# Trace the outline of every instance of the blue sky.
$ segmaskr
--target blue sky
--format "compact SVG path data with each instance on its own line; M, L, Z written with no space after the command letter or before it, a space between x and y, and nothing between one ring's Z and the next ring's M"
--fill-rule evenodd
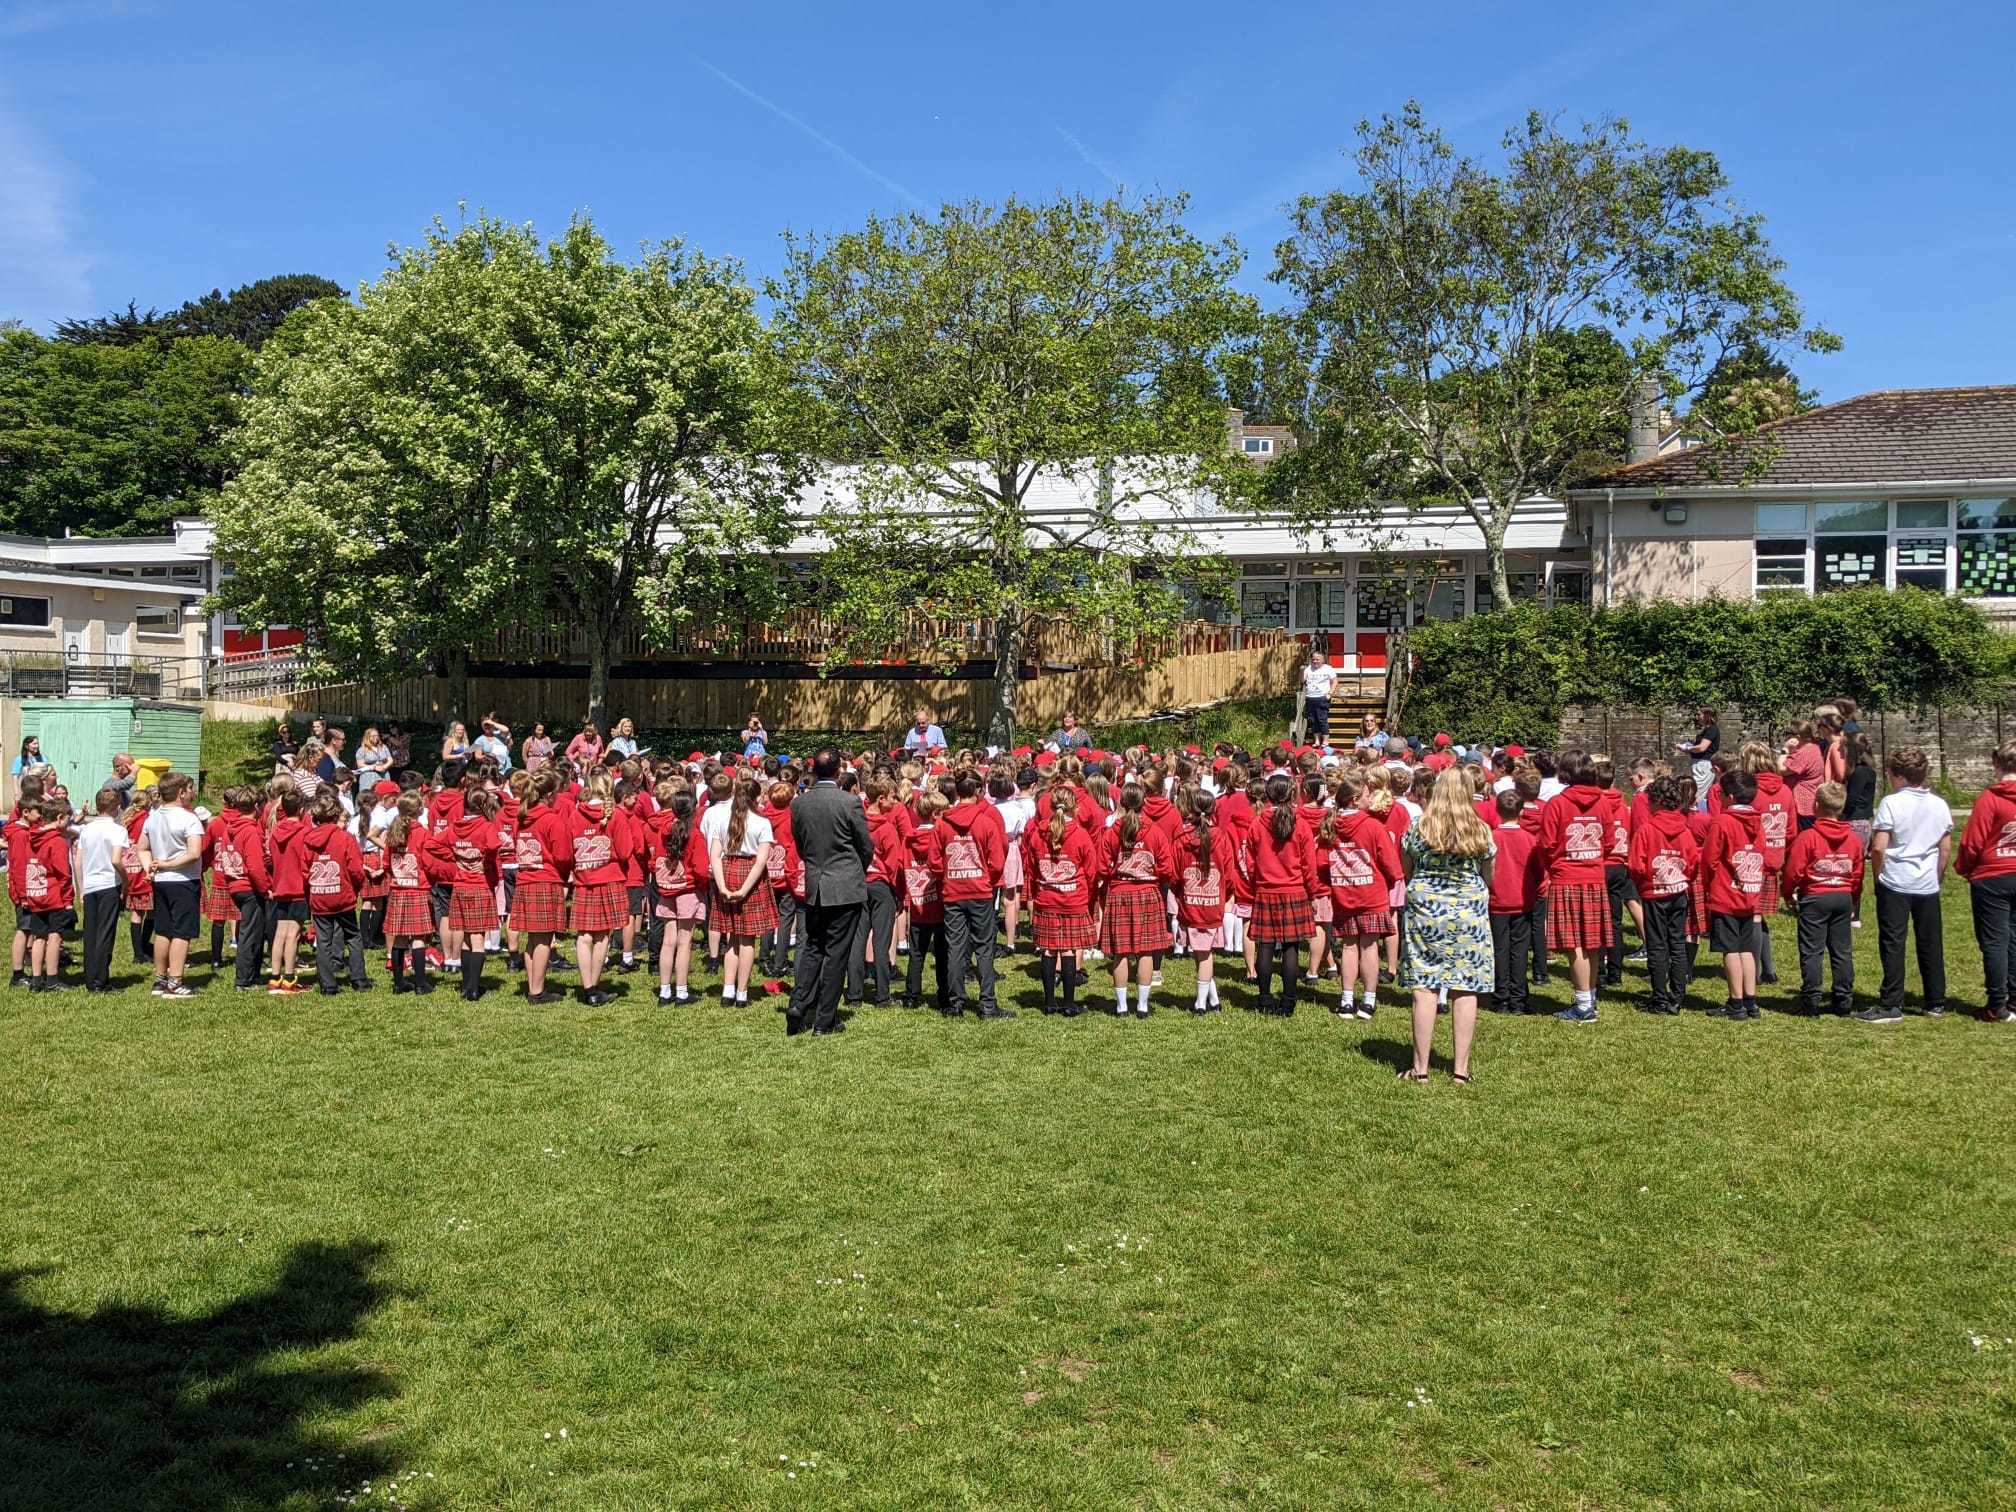
M1288 198L1346 181L1352 124L1416 96L1465 149L1484 153L1526 108L1625 115L1644 138L1716 150L1745 203L1764 212L1811 315L1844 336L1847 349L1801 370L1830 399L1875 387L2016 381L2016 114L2009 110L2016 8L2003 3L1530 4L1126 5L704 4L173 4L161 0L0 0L0 312L42 327L65 314L161 305L272 273L310 270L353 286L382 267L384 248L465 202L551 230L586 209L620 247L675 234L762 274L778 264L780 229L841 230L870 211L963 198L1131 187L1189 191L1196 230L1236 235L1249 254L1244 281L1262 293Z

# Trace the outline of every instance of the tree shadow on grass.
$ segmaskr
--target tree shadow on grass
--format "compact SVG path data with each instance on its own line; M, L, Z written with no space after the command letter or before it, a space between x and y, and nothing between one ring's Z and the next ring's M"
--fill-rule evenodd
M47 1311L21 1295L30 1272L0 1269L0 1509L83 1509L151 1507L271 1508L292 1497L324 1502L370 1481L379 1486L394 1465L390 1452L316 1427L326 1416L396 1394L391 1380L366 1368L289 1362L287 1356L351 1338L386 1292L371 1276L384 1248L372 1242L298 1245L275 1283L205 1315L179 1318L152 1308L111 1303L86 1316Z

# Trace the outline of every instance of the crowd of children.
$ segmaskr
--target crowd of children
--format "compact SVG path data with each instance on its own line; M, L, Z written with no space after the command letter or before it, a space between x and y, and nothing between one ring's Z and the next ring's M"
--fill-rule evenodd
M1970 882L1987 983L1977 1017L2008 1022L2016 955L2016 743L1995 753L1998 782L1978 799L1959 845L1918 750L1891 751L1880 804L1867 740L1832 711L1836 742L1818 763L1755 743L1712 754L1706 793L1667 760L1643 759L1621 772L1603 755L1379 739L1352 750L1061 750L861 752L840 776L864 805L875 852L847 979L850 1001L922 1006L960 1014L969 966L981 974L983 1016L991 1016L994 943L1033 951L1045 1013L1147 1016L1170 955L1195 961L1194 1013L1219 1009L1220 953L1254 985L1262 1013L1289 1015L1303 994L1336 991L1331 1012L1367 1020L1400 972L1408 880L1400 843L1443 771L1462 770L1492 836L1487 949L1500 1013L1536 1012L1530 990L1564 956L1574 998L1560 1019L1593 1023L1602 989L1622 981L1628 928L1643 954L1652 1014L1680 1013L1704 946L1721 958L1723 1018L1755 1018L1759 985L1777 981L1767 919L1795 912L1800 1005L1884 1023L1902 1015L1906 940L1914 931L1926 1014L1946 1011L1939 891L1949 864ZM281 997L301 992L304 949L325 995L370 985L369 963L383 958L395 993L432 993L440 969L475 1001L500 963L535 1004L557 1001L556 973L573 970L587 1003L610 1001L612 974L655 970L660 1001L690 1002L700 950L726 1004L741 1004L792 976L806 887L791 837L791 808L807 773L759 744L739 755L641 758L615 748L510 772L482 750L358 790L285 767L263 786L231 786L215 815L196 807L192 778L172 772L130 797L108 786L83 820L48 768L25 771L4 834L16 921L13 985L66 991L64 939L82 923L82 986L108 992L119 917L158 997L189 996L188 960L207 921L212 980ZM1878 1001L1856 1013L1852 933L1860 925L1871 878L1884 974Z

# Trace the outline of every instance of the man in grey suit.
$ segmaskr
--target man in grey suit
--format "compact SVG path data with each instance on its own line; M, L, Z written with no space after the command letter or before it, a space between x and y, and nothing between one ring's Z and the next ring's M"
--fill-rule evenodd
M867 899L865 874L874 854L861 799L837 787L841 758L836 748L819 749L812 761L813 787L792 801L789 812L793 840L805 872L803 931L795 983L786 1017L787 1036L808 1030L819 1035L839 1033L845 1026L836 1018L851 941Z

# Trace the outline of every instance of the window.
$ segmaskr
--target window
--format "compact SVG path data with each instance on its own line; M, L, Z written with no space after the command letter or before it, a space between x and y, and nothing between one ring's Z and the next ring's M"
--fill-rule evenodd
M1406 619L1404 587L1396 578L1362 578L1357 582L1356 601L1356 625L1360 630L1387 630L1401 628Z
M1928 536L1899 536L1896 543L1895 578L1897 586L1913 586L1939 593L1948 592L1949 541L1944 534ZM1899 505L1900 520L1904 508Z
M1540 596L1540 573L1536 571L1508 571L1508 583L1514 604L1535 602ZM1475 603L1479 614L1491 612L1496 604L1489 572L1475 574L1473 587Z
M1283 580L1247 581L1241 583L1240 598L1240 618L1243 625L1256 628L1287 629L1290 601L1287 581Z
M139 633L157 635L180 635L182 628L182 609L176 606L141 605L134 608L134 624Z
M1841 534L1867 534L1884 532L1888 527L1888 505L1880 501L1861 502L1828 502L1817 505L1814 526L1816 533Z
M45 628L51 624L50 600L46 597L0 596L0 625L11 626Z
M1816 589L1822 591L1886 585L1888 537L1879 535L1817 536L1815 544Z
M1347 623L1347 585L1343 580L1298 581L1295 587L1295 629L1330 628L1344 628Z
M1249 455L1271 455L1274 449L1273 439L1268 437L1244 437L1243 442L1243 451Z
M1803 504L1758 504L1755 511L1755 528L1758 535L1782 536L1805 533L1808 528L1807 506Z
M1755 548L1755 589L1760 594L1789 591L1802 592L1807 589L1807 540L1803 537L1786 539L1758 539Z
M1552 572L1550 581L1551 601L1554 606L1587 606L1590 601L1590 574L1588 570L1580 568L1565 570L1557 568Z
M1910 500L1898 502L1895 507L1896 515L1895 524L1898 529L1946 530L1950 523L1950 506L1946 500L1925 501Z
M1958 500L1957 533L1958 560L1957 591L1967 597L2016 598L2016 498L1979 498Z

